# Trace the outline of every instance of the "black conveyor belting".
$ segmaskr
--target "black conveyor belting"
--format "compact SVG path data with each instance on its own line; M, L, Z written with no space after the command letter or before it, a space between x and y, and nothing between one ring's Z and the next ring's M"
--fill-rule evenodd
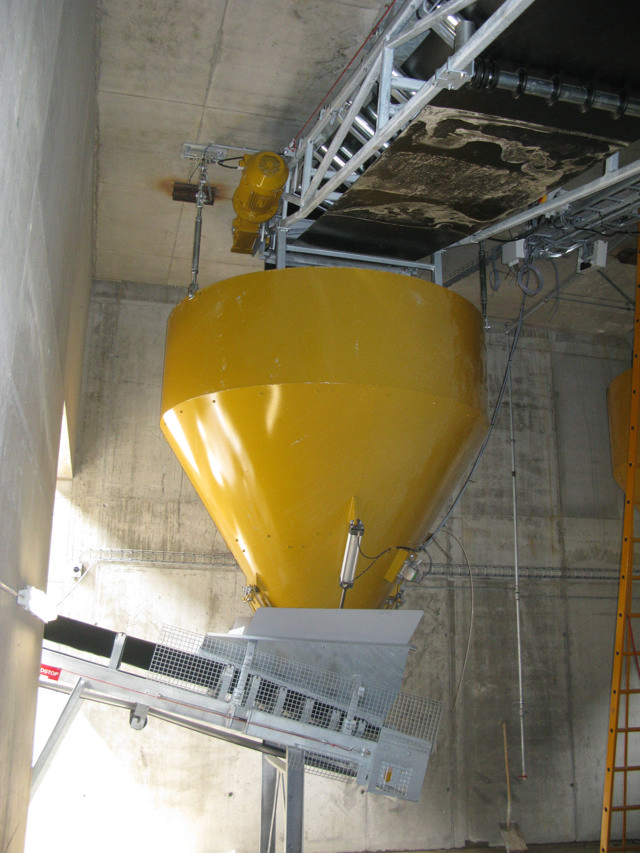
M50 642L56 643L109 659L117 636L117 632L66 617L60 616L55 620L46 624L44 631L44 639ZM224 666L220 662L184 652L172 648L169 655L160 654L155 657L154 673L174 676L177 670L182 673L181 678L195 684L212 688L217 684ZM129 636L126 637L120 662L146 671L150 670L155 651L158 647L156 643Z

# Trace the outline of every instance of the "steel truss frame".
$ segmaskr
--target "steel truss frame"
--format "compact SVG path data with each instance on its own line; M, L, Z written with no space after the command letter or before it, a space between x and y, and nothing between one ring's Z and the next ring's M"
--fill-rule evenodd
M409 0L379 30L372 48L335 96L323 108L319 117L309 132L293 142L286 152L292 159L293 168L285 196L285 209L280 227L286 229L307 217L343 185L355 181L363 164L380 155L392 138L406 127L441 90L457 88L472 78L473 62L534 0L506 0L496 11L447 61L428 81L406 78L397 67L405 57L404 48L471 4L472 0L449 0L434 8L420 0ZM375 113L375 127L368 126L360 114L377 88L377 109ZM357 152L345 152L343 144L349 132L363 143ZM295 202L299 209L289 215L286 209L287 202Z

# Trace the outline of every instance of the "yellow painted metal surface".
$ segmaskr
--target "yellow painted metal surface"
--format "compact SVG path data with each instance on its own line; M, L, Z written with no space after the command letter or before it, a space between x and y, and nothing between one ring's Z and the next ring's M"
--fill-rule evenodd
M608 394L614 476L625 491L619 582L611 686L600 842L600 853L638 850L637 835L638 782L640 775L637 757L638 741L637 723L639 707L636 674L638 663L637 646L640 618L634 595L633 582L638 579L637 517L640 447L640 235L637 256L633 355L632 368L619 376L609 385ZM624 448L624 465L619 461Z
M291 607L337 607L340 599L339 577L350 518L359 517L366 526L356 576L365 571L346 596L345 607L375 607L382 604L392 585L387 575L400 547L418 546L480 444L486 429L483 330L479 314L469 302L431 283L395 274L350 269L306 268L252 273L212 285L176 306L168 325L162 405L162 429L248 580L271 605Z
M614 379L610 384L607 390L607 398L611 452L612 470L614 479L623 491L626 490L628 445L629 439L629 426L631 407L632 370L630 369ZM640 499L640 480L635 483L635 494L636 500Z
M251 254L258 232L260 223L266 222L274 216L277 211L281 194L288 176L288 168L283 158L274 152L267 151L243 156L241 163L243 173L239 184L232 197L233 206L237 215L232 224L233 241L231 251L238 253Z

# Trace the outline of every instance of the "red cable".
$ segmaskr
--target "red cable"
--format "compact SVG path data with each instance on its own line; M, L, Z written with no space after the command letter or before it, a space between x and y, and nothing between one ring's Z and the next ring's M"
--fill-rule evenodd
M311 121L319 111L366 45L395 4L396 0L391 0L384 11L350 61L345 67L342 72L328 91L312 112L303 126L293 139L291 144L292 150L296 148L295 144Z

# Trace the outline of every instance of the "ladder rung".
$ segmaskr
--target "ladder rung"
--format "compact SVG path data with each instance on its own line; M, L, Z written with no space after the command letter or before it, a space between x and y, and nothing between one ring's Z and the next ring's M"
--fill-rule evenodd
M640 525L636 523L635 510L640 511L640 498L635 485L640 468L638 459L640 423L640 299L636 299L634 315L635 322L633 352L632 390L629 409L628 434L628 463L623 530L624 539L621 556L619 583L619 596L626 595L616 619L615 653L618 657L619 668L614 668L611 691L612 709L622 696L626 696L626 717L621 719L619 714L622 709L618 706L618 718L609 730L607 749L611 765L607 772L615 774L605 786L602 817L602 851L609 853L625 853L629 851L640 851L640 831L634 830L632 838L628 841L627 822L638 820L631 816L640 813L640 803L627 804L627 794L633 780L628 775L640 771L640 765L615 765L618 746L624 746L621 761L627 761L631 734L640 732L640 725L631 726L629 717L633 696L640 695L640 689L630 687L631 670L634 666L630 658L636 658L635 666L639 666L640 632L631 621L640 618L638 598L633 598L633 581L640 581L640 551L635 548L640 542ZM613 813L621 816L622 839L613 840L611 836ZM638 261L636 268L636 291L640 296L640 226L637 245ZM620 804L614 806L614 786L623 782L623 793L616 798ZM623 667L626 687L622 687ZM625 740L622 744L618 739L621 734Z

